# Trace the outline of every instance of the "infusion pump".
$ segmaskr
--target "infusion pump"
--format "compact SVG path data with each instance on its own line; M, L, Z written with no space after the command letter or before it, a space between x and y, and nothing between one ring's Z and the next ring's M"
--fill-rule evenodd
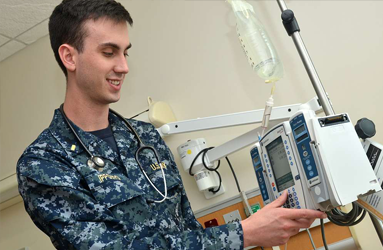
M264 137L251 150L251 156L264 203L267 204L280 196L284 190L288 190L288 199L283 207L318 209L322 211L328 211L338 206L345 205L357 200L359 196L370 194L381 190L381 188L353 126L348 114L323 117L317 117L312 110L300 110L288 120L270 129Z

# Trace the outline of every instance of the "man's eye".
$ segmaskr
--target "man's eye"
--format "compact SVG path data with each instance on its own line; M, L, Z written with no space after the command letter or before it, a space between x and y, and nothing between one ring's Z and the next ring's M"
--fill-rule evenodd
M129 54L128 53L124 53L125 58L126 57L129 57Z
M108 57L114 56L113 55L113 53L111 52L103 52L104 55Z

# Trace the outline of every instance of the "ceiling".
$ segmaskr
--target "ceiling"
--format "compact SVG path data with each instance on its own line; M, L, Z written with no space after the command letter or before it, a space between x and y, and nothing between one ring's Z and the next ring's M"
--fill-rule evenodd
M0 0L0 62L41 38L48 35L48 19L55 6L59 4L62 0Z

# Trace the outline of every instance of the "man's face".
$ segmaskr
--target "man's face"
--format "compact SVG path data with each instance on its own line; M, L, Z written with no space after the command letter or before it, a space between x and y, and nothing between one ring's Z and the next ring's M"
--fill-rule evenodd
M126 59L128 49L130 45L128 34L128 27L126 22L121 22L117 23L107 18L101 18L96 21L90 20L86 21L84 27L87 32L87 36L84 40L84 44L82 53L77 54L78 58L76 63L75 82L77 86L79 96L78 97L91 104L108 104L119 101L120 95L120 90L124 79L129 70Z

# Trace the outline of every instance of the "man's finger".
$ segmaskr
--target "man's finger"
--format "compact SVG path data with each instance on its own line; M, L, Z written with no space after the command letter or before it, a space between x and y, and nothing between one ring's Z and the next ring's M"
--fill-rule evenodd
M285 190L280 197L268 205L271 207L276 207L274 208L280 207L286 202L287 196L287 191Z
M289 209L289 210L286 214L286 218L298 220L299 219L313 219L318 218L322 219L327 218L327 216L324 212L308 209Z

